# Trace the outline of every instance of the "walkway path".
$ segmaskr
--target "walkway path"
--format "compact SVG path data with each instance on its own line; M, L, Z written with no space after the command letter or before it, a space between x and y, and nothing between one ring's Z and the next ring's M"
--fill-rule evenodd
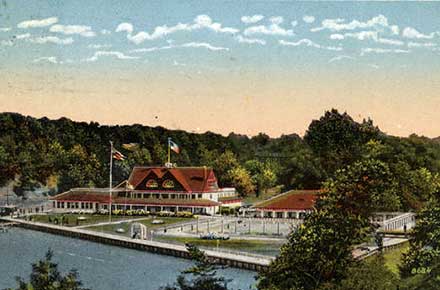
M77 229L93 227L98 226L114 225L115 224L127 223L139 221L148 219L152 219L148 217L142 217L140 218L126 219L109 222L103 222L94 224L90 224L78 226L72 227L70 228L75 228Z

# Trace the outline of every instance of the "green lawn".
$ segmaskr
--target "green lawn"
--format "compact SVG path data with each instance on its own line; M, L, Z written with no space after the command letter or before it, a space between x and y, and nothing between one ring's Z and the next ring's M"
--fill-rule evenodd
M65 226L73 227L75 226L82 225L95 224L103 222L109 222L109 215L87 214L64 214L64 217L67 218L67 222ZM58 219L58 224L61 225L61 221L63 214L50 214L46 215L36 215L32 216L32 221L46 223L55 224L55 220ZM138 218L134 216L112 216L112 221L116 221L120 220ZM84 217L87 219L78 221L77 218L80 217Z
M408 249L409 245L408 243L403 244L397 248L384 252L385 264L392 272L398 274L399 272L398 266L399 266L401 261L400 261L402 253Z
M166 226L182 222L188 222L192 220L191 218L166 217L160 217L154 218L150 217L136 222L138 222L147 226L148 231L154 230L158 228L166 227ZM118 234L126 236L129 236L130 223L126 222L120 222L122 223L115 224L96 226L91 226L84 229L90 230L109 233L114 234ZM155 219L161 220L165 222L162 224L152 224L152 221ZM124 229L126 233L117 233L116 230L121 228Z
M156 240L160 241L177 243L182 244L188 243L193 244L197 246L208 248L224 248L224 249L240 251L258 254L272 256L279 254L280 247L283 246L281 242L268 241L260 240L236 239L224 240L204 240L197 238L184 237L162 236L157 236Z

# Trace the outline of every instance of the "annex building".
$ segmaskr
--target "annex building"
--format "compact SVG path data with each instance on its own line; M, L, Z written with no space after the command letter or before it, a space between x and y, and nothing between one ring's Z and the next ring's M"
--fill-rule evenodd
M322 190L291 190L273 197L269 199L256 204L251 208L249 209L247 214L252 214L256 217L267 218L284 218L303 219L307 213L313 211L316 202Z
M69 211L76 210L93 211L108 210L110 203L113 210L117 209L126 210L143 210L151 212L167 211L172 212L185 211L197 214L216 214L221 206L241 206L241 200L238 196L235 188L219 188L213 168L203 167L135 167L127 180L111 190L111 201L110 199L109 188L75 188L52 197L54 211Z

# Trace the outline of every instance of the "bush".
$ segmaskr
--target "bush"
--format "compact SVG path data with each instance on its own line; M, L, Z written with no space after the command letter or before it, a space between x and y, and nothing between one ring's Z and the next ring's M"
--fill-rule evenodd
M188 218L192 218L194 216L193 213L185 211L180 211L182 212L178 212L174 215L177 217Z

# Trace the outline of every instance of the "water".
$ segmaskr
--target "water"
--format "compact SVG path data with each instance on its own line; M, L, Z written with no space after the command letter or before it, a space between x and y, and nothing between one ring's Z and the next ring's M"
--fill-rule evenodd
M34 231L17 228L11 228L8 233L0 233L0 289L16 286L15 276L21 276L27 280L31 271L31 263L43 258L48 248L52 249L54 253L54 261L58 263L61 271L65 272L73 268L78 270L81 280L85 286L94 290L125 289L135 290L139 289L148 290L155 290L164 285L173 283L181 270L188 268L192 264L188 260L111 246ZM226 269L218 272L227 278L232 280L228 285L233 289L248 289L255 284L254 272L236 269Z

